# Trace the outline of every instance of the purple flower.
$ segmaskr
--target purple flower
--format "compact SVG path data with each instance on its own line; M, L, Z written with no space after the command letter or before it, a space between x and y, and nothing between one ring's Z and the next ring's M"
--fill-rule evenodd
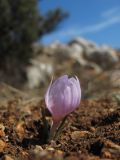
M65 76L62 76L49 85L48 89L45 96L45 102L48 109L52 115L53 119L53 122L58 122L62 120L65 116L72 112L79 106L81 98L81 90L79 81L76 75L75 79L74 77L70 78L69 79L67 75L63 75Z

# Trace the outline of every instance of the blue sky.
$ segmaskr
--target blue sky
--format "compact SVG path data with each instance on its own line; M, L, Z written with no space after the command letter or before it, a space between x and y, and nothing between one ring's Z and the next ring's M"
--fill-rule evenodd
M51 33L51 34L45 36L42 40L43 43L46 44L52 43L53 41L58 40L61 42L67 42L71 40L72 38L80 36L81 37L86 38L95 42L99 44L106 44L111 45L111 46L120 48L120 0L42 0L40 3L39 7L42 13L44 13L50 9L53 9L57 7L61 7L63 10L67 11L70 15L67 19L60 24L56 31Z

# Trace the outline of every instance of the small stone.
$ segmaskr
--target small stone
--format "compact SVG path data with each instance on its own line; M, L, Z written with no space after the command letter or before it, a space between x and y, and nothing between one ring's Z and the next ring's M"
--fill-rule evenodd
M23 151L22 154L25 158L26 157L29 155L27 152Z
M18 123L16 127L16 132L20 139L21 138L23 137L25 132L24 127L24 122L22 121Z
M76 131L78 129L76 127L72 126L69 128L73 131Z
M4 131L5 129L5 127L1 122L0 126L0 130Z
M78 140L83 137L91 133L87 131L74 131L73 133L72 131L71 138L74 140Z
M0 152L3 152L6 146L6 143L2 140L0 140Z
M34 151L33 149L32 153L34 156L43 157L47 155L47 152L44 150L43 149L41 146L37 145L36 144Z
M60 150L56 150L54 154L55 159L60 160L62 160L64 155L64 152Z
M4 129L5 131L5 126L2 124L0 124L0 137L4 137L5 135Z
M14 160L14 159L7 155L5 155L3 159L4 160Z
M53 140L51 140L50 143L51 147L56 147L56 142Z
M13 115L12 114L9 118L9 123L14 124L15 120L15 116Z
M120 146L108 140L107 142L106 140L105 146L108 147L113 148L120 151Z
M56 154L60 156L63 156L64 154L64 152L60 150L57 150Z
M39 153L39 157L42 157L40 158L47 156L48 154L48 152L44 150Z
M112 108L111 109L110 107L109 112L114 112L116 110Z
M43 149L41 146L37 145L36 144L35 150L39 152L44 150Z
M94 127L90 127L90 131L93 132L95 132L96 129Z
M0 131L0 137L4 137L5 136L5 132L1 130Z
M59 150L57 150L58 153L63 154L63 151Z
M102 154L103 157L106 158L111 158L112 157L110 152L106 151L105 150Z
M51 147L47 148L47 151L55 151L55 149Z

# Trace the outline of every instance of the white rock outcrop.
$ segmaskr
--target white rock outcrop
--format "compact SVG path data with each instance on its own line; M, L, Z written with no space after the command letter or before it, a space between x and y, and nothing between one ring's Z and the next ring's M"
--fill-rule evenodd
M67 61L72 60L77 63L79 68L82 67L92 68L96 73L100 73L102 71L114 66L119 60L119 58L116 50L112 48L105 45L101 46L99 46L92 42L82 38L78 37L69 42L68 44L61 44L61 43L57 41L51 44L46 46L42 46L42 53L40 52L38 56L31 60L31 66L28 67L27 70L28 85L31 89L45 84L48 79L54 74L58 66L58 65L63 67L61 68L64 69L64 62L69 62ZM39 47L37 44L37 51L39 51ZM33 46L36 47L36 45Z
M30 65L27 69L27 76L28 82L27 84L30 89L36 88L42 85L45 85L46 82L49 77L50 76L52 75L54 71L52 63L49 63L41 62L37 60L32 60L31 63L31 67Z

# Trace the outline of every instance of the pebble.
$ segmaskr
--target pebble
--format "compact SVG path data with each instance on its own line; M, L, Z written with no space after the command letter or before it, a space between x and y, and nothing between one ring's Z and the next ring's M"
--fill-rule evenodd
M103 157L105 158L109 158L109 160L112 156L110 152L106 151L105 150L102 154Z
M26 151L22 151L22 155L25 157L27 157L29 155Z
M55 149L51 147L46 148L47 151L51 151L51 152L55 151Z
M36 145L34 150L31 152L36 156L43 157L47 155L47 151L43 150L43 148L41 146L37 145Z
M83 137L91 133L87 131L74 131L73 133L72 131L71 138L74 140L78 140Z
M2 140L0 140L0 152L3 152L6 146L6 143Z
M113 148L120 151L120 146L108 140L107 142L106 140L105 146L112 148Z
M90 127L90 131L93 132L97 131L96 130L94 127Z
M62 160L61 156L62 158L64 154L64 152L60 150L56 150L55 155L55 156L61 158Z
M1 123L0 124L0 130L4 131L5 130L5 126Z
M41 146L37 145L36 144L35 150L39 152L44 150L43 149Z
M5 131L5 126L2 124L0 124L0 137L4 137L5 135L4 129Z
M5 132L1 130L0 131L0 137L4 137L5 136Z
M14 160L14 159L7 155L5 155L3 159L4 160Z
M21 138L23 137L25 132L24 127L24 121L20 121L17 125L16 128L16 132L20 139Z

